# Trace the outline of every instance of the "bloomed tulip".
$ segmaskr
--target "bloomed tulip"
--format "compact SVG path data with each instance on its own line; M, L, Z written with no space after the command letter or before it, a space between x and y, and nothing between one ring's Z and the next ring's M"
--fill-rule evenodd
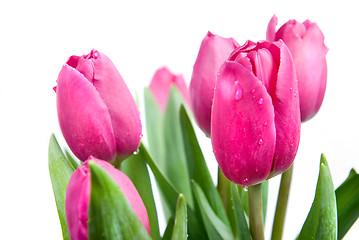
M195 63L193 69L192 77L190 85L190 91L191 105L198 125L207 136L211 136L211 112L214 90L216 84L217 76L220 67L234 49L240 45L232 38L225 38L208 32L201 44L199 52Z
M154 75L149 86L149 90L150 89L160 108L162 112L165 112L170 91L171 85L175 85L178 88L186 102L189 104L190 102L188 89L184 79L182 75L176 75L170 72L167 67L163 67L159 69L158 69Z
M63 67L58 77L56 90L57 98L57 109L60 126L65 139L73 153L81 160L84 161L91 155L109 161L114 160L117 154L117 159L121 160L130 155L138 148L142 134L142 128L138 109L134 100L129 90L117 69L107 56L93 49L88 55L78 56L72 56Z
M322 103L325 93L327 78L327 69L326 56L328 49L324 43L324 35L316 24L307 20L301 24L295 20L291 20L286 23L275 33L275 29L277 24L277 17L273 16L269 23L267 30L267 41L277 41L281 38L288 47L292 55L295 65L298 80L300 104L301 116L301 121L306 121L315 115L318 111Z
M297 151L300 135L300 114L297 81L294 66L290 52L282 41L272 43L264 41L256 43L249 42L236 49L222 66L217 80L212 109L211 137L214 153L218 163L225 176L230 180L243 186L254 185L285 171L291 166Z
M146 209L135 187L129 178L123 173L107 162L93 157L91 157L86 161L76 170L71 177L66 192L66 200L65 204L66 210L66 217L70 236L72 240L88 240L88 223L89 219L88 216L89 202L91 187L91 178L89 166L89 161L94 161L104 169L113 179L118 185L130 204L140 221L144 226L148 233L150 233L150 225Z

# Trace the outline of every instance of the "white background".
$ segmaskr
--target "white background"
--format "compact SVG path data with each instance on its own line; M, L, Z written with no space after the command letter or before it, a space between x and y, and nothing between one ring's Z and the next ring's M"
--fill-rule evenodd
M303 124L300 146L295 165L284 239L295 239L310 208L314 195L321 152L326 154L335 187L340 185L352 167L359 169L357 151L359 146L358 87L359 49L357 45L359 34L358 28L359 18L355 1L270 1L165 1L31 1L1 1L0 6L0 194L0 225L1 239L62 239L61 231L48 171L48 141L53 131L65 147L57 121L55 94L53 90L60 69L70 55L79 55L87 53L93 48L105 53L113 60L132 92L143 96L143 87L148 85L156 69L164 65L168 66L174 73L183 73L188 84L201 41L209 30L224 37L234 37L241 45L248 39L255 41L264 39L267 25L273 14L277 14L280 26L291 18L301 21L308 19L318 23L326 38L325 43L328 47L328 82L326 94L321 110L313 119ZM266 235L269 239L279 181L277 177L271 180ZM210 141L198 132L212 171L216 171L216 164L211 152ZM355 239L359 231L359 224L355 224L345 239Z

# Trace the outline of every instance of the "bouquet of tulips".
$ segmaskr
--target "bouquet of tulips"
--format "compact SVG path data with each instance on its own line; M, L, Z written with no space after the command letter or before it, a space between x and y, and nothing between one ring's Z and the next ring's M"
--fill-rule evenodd
M275 15L269 22L266 40L256 42L248 41L241 45L231 38L225 38L208 32L201 44L196 62L193 67L192 78L188 89L182 75L174 75L165 67L158 69L149 86L144 89L144 112L147 133L143 133L139 109L140 101L135 101L117 69L106 55L95 50L84 56L71 56L62 68L57 80L56 93L58 117L62 133L71 151L62 151L54 135L51 136L49 150L49 169L64 239L80 240L99 239L264 239L264 226L267 205L268 183L273 176L282 175L272 232L272 239L281 239L283 230L294 161L300 141L301 123L313 117L318 111L323 101L327 79L326 48L323 34L317 25L307 20L303 24L293 20L289 21L276 31L277 19ZM298 239L342 239L359 216L359 176L353 169L347 179L338 189L334 189L327 161L322 154L315 198L306 220L299 232ZM196 135L196 124L211 141L214 155L218 163L218 184L214 183ZM156 207L162 207L167 223L164 232L160 232ZM159 197L154 198L153 189L154 183L159 188ZM142 136L148 140L141 142Z

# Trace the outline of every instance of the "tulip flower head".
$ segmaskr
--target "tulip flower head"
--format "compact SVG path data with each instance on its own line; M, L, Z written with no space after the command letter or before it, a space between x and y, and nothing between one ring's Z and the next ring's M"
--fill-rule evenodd
M65 139L73 153L83 162L91 155L109 161L114 160L117 154L117 159L121 160L130 155L138 148L142 134L142 128L138 109L134 100L130 92L120 74L112 62L106 55L93 49L88 55L78 56L72 56L62 68L57 80L56 94L57 96L57 108L59 123Z
M324 43L324 35L316 24L307 20L302 23L298 22L295 20L291 20L286 23L275 33L275 29L277 24L277 17L273 16L269 23L267 30L267 41L277 41L281 38L288 47L292 55L294 62L298 79L301 117L301 121L306 121L315 115L320 109L325 93L327 78L327 69L326 56L328 49Z
M222 66L218 76L212 108L211 136L214 153L218 163L225 176L230 180L243 186L255 185L286 170L291 166L297 151L300 135L300 114L297 81L293 62L290 52L282 41L272 43L264 41L256 43L250 41L236 49Z
M201 44L199 52L195 63L193 69L192 77L190 85L190 91L191 105L198 125L207 136L211 136L211 112L214 90L216 84L217 76L220 67L234 49L240 45L232 38L225 38L208 32Z
M94 161L99 165L111 176L121 189L140 221L144 226L148 233L150 233L150 225L146 209L135 187L129 178L123 173L107 162L93 157L91 157L86 161L76 170L71 177L66 192L66 217L70 236L72 240L88 240L88 216L89 202L91 187L91 179L89 165L89 161Z
M159 106L161 111L165 112L169 95L170 93L171 85L174 84L178 88L186 102L190 105L189 94L187 86L184 79L182 75L176 75L170 72L168 68L164 67L158 69L154 75L149 86L149 88L151 91Z

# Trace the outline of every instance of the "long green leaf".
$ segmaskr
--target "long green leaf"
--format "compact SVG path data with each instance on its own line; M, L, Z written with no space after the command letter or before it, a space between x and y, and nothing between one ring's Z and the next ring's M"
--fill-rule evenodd
M188 169L189 174L190 178L196 181L201 188L202 188L211 207L218 217L228 226L230 226L226 213L225 209L217 189L214 185L209 171L202 152L198 142L191 122L184 106L182 105L180 109L180 121L182 129L183 142L185 150Z
M337 201L338 217L338 239L342 239L351 227L359 217L359 175L352 169L348 177L342 185L337 188L335 192Z
M166 111L164 119L164 132L166 152L165 151L166 167L165 174L174 186L182 193L183 193L189 206L193 207L193 199L187 165L185 153L183 144L179 113L181 104L185 103L178 89L172 85L167 105Z
M218 217L217 216L211 207L203 191L199 185L193 180L192 184L193 184L194 195L197 203L198 203L203 222L207 232L209 239L226 239L224 240L234 239L231 229Z
M184 194L180 194L178 198L176 210L176 215L174 223L173 231L171 240L183 240L187 239L187 207L185 199L183 195Z
M315 197L310 211L300 233L298 240L315 239L337 239L337 211L335 195L334 189L330 172L327 161L322 153L321 159L319 177L318 179Z
M54 194L58 212L64 240L70 240L66 218L65 203L66 189L71 176L75 169L71 164L66 158L59 145L53 133L50 138L49 149L49 168L50 176Z
M245 217L245 213L243 208L241 199L239 195L238 189L236 184L232 183L228 185L229 189L228 194L229 194L228 201L229 201L228 208L228 214L231 220L232 228L234 233L235 239L246 240L251 240L251 235L249 230L247 221Z
M139 149L143 154L145 160L150 167L153 173L159 187L163 193L163 195L168 205L172 211L170 216L174 216L176 207L177 198L180 193L167 179L161 171L155 162L154 162L143 144L141 142ZM191 207L187 207L188 223L188 231L190 239L207 239L206 233L203 230L203 226L197 216L193 211Z
M135 186L140 195L143 202L147 210L148 217L149 217L151 236L152 239L160 239L160 236L158 222L156 207L152 191L152 187L149 174L145 160L144 153L138 149L137 154L132 155L123 162L121 164L121 169L131 180Z
M90 196L88 230L90 240L96 240L100 239L104 240L123 239L150 239L149 235L133 210L126 197L116 183L107 172L94 162L90 160L89 164L91 173L91 191Z

